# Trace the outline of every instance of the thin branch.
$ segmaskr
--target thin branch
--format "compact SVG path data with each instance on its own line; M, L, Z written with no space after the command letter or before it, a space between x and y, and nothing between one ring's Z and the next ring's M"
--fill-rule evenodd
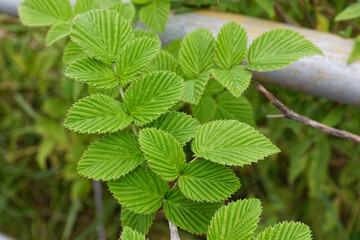
M330 134L334 136L358 143L360 144L360 136L353 134L349 132L333 128L298 114L288 108L283 104L271 93L260 84L258 82L256 85L258 91L264 95L267 99L283 113L286 118L291 119L312 127L324 132Z
M169 220L168 220L170 232L171 240L181 240L179 236L177 227Z

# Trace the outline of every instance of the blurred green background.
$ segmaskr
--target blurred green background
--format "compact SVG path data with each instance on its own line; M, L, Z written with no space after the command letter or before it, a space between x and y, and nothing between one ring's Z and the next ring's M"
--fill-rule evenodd
M76 171L76 165L86 147L96 136L81 135L67 131L62 125L67 110L76 99L87 94L89 90L79 82L67 79L63 75L62 53L65 42L60 42L49 48L45 46L46 29L23 27L16 18L0 14L0 231L17 239L97 239L96 227L99 222L105 223L107 239L117 239L120 232L120 207L103 185L104 214L97 219L93 201L92 182L79 176ZM281 220L295 220L304 222L311 227L315 239L347 239L360 240L360 146L354 143L338 139L288 119L267 119L267 114L279 114L278 110L260 95L252 85L245 94L253 106L258 129L271 139L283 152L257 164L233 170L241 177L242 186L234 198L257 197L263 202L262 226L267 226ZM334 33L347 37L356 37L360 32L360 20L335 23L333 18L347 6L357 1L337 0L274 0L245 0L233 2L201 1L172 1L175 12L179 13L201 8L238 13ZM360 107L354 107L269 85L268 89L294 111L331 126L360 134ZM150 230L149 239L169 239L167 222L161 212ZM183 239L206 239L203 237L195 237L182 232Z

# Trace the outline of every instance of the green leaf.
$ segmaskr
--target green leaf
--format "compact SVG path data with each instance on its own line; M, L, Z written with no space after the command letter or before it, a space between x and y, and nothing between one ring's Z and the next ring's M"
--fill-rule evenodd
M214 38L212 34L209 30L205 29L198 29L185 36L181 44L179 56L180 63L184 72L187 76L195 79L200 76L203 71L210 70L214 63L214 47L215 43Z
M51 26L60 22L70 20L72 16L72 9L69 0L51 0L53 1L45 0L26 0L20 4L18 10L20 19L24 25L31 26Z
M186 79L184 82L184 89L181 98L182 101L194 104L198 104L204 91L206 86L209 79L210 71L205 71L200 74L200 76L194 79Z
M360 1L359 3L355 3L351 5L337 15L335 19L336 22L341 21L349 20L357 18L360 18Z
M76 16L73 23L71 34L71 39L80 46L91 56L107 63L113 63L119 55L123 47L133 40L133 31L129 23L116 12L115 11L101 10L93 10L86 13Z
M109 10L114 10L117 12L130 23L132 22L135 16L135 8L132 3L127 3L117 2L109 7Z
M220 93L224 90L224 87L217 81L212 78L208 81L208 83L204 92L204 95L216 95Z
M238 97L249 87L252 76L252 73L243 66L235 66L230 69L231 70L216 68L212 69L212 73L215 78L219 82L225 87L236 97Z
M205 123L210 121L213 120L214 117L216 112L216 103L214 99L211 96L203 95L198 105L191 105L191 111L194 117L200 121L200 123Z
M99 0L77 0L74 6L74 15L76 15L81 14L94 9L99 9L100 7L101 1Z
M356 61L360 60L360 35L355 39L355 43L354 48L348 60L348 64L350 64Z
M161 70L173 72L180 76L181 74L181 70L180 66L174 57L166 51L160 50L159 54L147 65L147 70L148 72L159 71Z
M93 142L85 152L80 161L77 168L79 173L83 176L97 180L101 179L105 181L117 179L125 175L137 167L140 163L144 161L144 158L142 154L136 138L133 134L127 133L117 133L115 134L107 135Z
M94 87L99 88L111 88L117 86L119 83L114 73L112 66L92 58L82 58L71 63L66 70L65 75L70 78L80 81L82 81Z
M70 110L64 123L65 126L71 130L82 133L100 133L115 132L119 130L123 129L130 125L133 119L132 116L128 116L124 111L121 103L108 96L100 94L96 94L84 98L75 103Z
M132 229L128 227L124 227L126 228L123 228L123 231L120 237L120 240L144 240L146 239L145 236Z
M70 34L70 30L71 24L67 22L60 22L51 27L47 34L46 39L46 43L48 47L57 41L68 36Z
M221 205L221 203L203 203L195 202L186 198L181 192L179 188L175 188L170 191L166 198L164 205L164 210L166 218L176 225L192 233L201 234L206 232L211 218L215 212Z
M273 18L275 15L275 13L274 0L256 0L257 5L261 8L267 13L270 18Z
M131 0L131 2L138 4L144 4L149 3L153 0Z
M155 218L155 213L149 214L139 214L131 211L124 207L122 207L121 210L121 224L124 228L124 226L129 227L143 234L147 234L151 225L152 225Z
M134 118L134 123L137 125L143 125L152 121L168 111L178 100L182 92L183 86L183 81L180 77L173 73L163 71L147 74L138 80L132 83L125 93L124 104L125 111Z
M231 239L244 240L249 240L253 239L253 235L258 223L260 219L261 209L261 202L257 199L245 199L230 203L226 206L221 207L215 214L209 226L207 240L227 240ZM269 238L269 239L273 240L273 238Z
M215 52L216 50L216 64L221 67L225 69L230 69L234 66L240 64L245 59L245 55L247 50L247 34L245 30L241 25L234 22L229 22L222 27L217 37Z
M247 99L243 97L236 98L228 92L220 93L216 98L216 112L213 120L237 120L248 124L255 127L255 123L253 109L251 105Z
M178 59L179 55L179 52L181 47L182 39L175 39L170 42L170 43L163 47L163 50L168 52L176 58L174 59Z
M126 46L121 53L115 64L116 66L116 73L118 77L121 84L125 84L130 82L136 79L139 75L143 73L146 65L157 55L159 51L161 46L160 42L150 38L144 37L146 38L138 38L133 41Z
M155 173L165 180L170 181L176 180L179 176L186 163L186 157L180 144L171 134L159 129L153 128L148 128L140 131L139 138L140 145L148 164Z
M232 170L225 166L220 165L206 160L198 160L189 163L183 170L178 182L180 189L185 196L190 199L195 201L216 202L229 198L240 187L240 183L238 179L232 171Z
M265 137L256 130L246 124L233 120L218 120L205 124L199 129L193 142L192 143L192 149L195 154L195 156L207 159L217 163L236 166L241 166L245 164L250 164L269 155L279 152L279 149L274 145Z
M165 195L169 189L168 183L164 181L150 170L150 168L140 166L133 171L121 178L115 181L112 181L108 183L110 190L119 203L134 212L142 214L147 214L154 213L162 206L164 199Z
M140 20L148 27L153 30L159 32L164 32L166 28L167 23L170 11L170 2L158 0L155 0L155 1L145 6L144 6L140 9L139 16Z
M153 122L149 124L149 127L153 127L164 130L174 136L177 141L184 146L188 142L194 137L196 132L200 128L200 123L195 119L188 115L184 113L176 112L170 112L160 117Z
M305 37L300 34L289 29L277 29L266 32L254 40L250 46L247 55L247 60L249 63L248 69L261 72L266 71L278 70L306 56L318 55L322 55L322 52L310 41L305 39Z
M135 30L134 32L135 38L141 38L146 37L151 38L160 42L161 41L159 36L155 33L147 30L138 29L140 30Z
M269 239L274 240L311 240L312 238L311 236L311 232L308 226L304 224L300 223L290 222L284 222L280 224L277 224L273 227L269 227L255 237L254 240L265 240Z
M82 48L72 41L69 41L64 51L63 61L68 64L78 59L85 58L87 55L83 50Z

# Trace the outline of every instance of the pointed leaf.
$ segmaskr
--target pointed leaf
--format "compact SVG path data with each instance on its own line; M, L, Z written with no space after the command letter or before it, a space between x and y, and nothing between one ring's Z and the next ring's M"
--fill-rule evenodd
M192 149L195 154L195 156L204 158L217 163L229 165L240 166L246 164L250 164L269 155L279 152L279 149L275 146L265 137L253 128L246 124L233 120L218 120L205 124L199 129L193 142L192 143Z
M145 236L132 229L128 227L124 227L126 228L123 228L123 231L120 237L120 240L145 240Z
M297 222L298 223L292 222L284 222L282 223L274 225L276 226L266 228L266 229L255 237L254 240L265 240L269 239L274 240L310 240L312 239L311 234L311 232L308 226L304 224Z
M342 21L349 20L357 18L360 18L360 1L359 3L355 3L351 5L341 12L336 16L335 21Z
M209 79L210 71L205 71L200 74L200 76L194 79L189 79L185 80L184 85L184 89L181 98L182 101L194 104L198 104L204 91L206 86Z
M76 60L81 58L85 58L87 55L83 50L82 48L72 41L69 41L64 51L63 61L68 64Z
M127 3L117 2L109 7L109 10L113 10L117 12L130 23L132 22L135 16L135 8L132 3Z
M100 133L115 132L125 128L131 124L133 118L125 113L123 109L122 103L119 102L108 96L99 94L95 94L84 98L75 103L70 110L64 123L65 126L71 130L82 133Z
M172 55L165 51L161 50L160 50L159 54L147 65L147 70L148 72L159 71L161 70L173 72L180 76L181 74L181 70L180 66Z
M208 81L208 83L204 92L204 95L216 95L224 91L224 87L217 81L212 78Z
M170 42L170 43L163 47L163 50L168 52L176 58L174 59L178 59L179 55L179 52L181 47L182 39L175 39Z
M164 181L150 170L150 168L140 166L125 176L115 181L112 181L108 183L110 190L119 203L134 212L142 214L147 214L154 213L162 206L164 199L165 195L169 189L168 183Z
M70 30L71 24L68 22L60 22L51 27L47 34L46 39L46 43L48 47L57 41L68 36L70 34Z
M170 11L170 2L158 0L155 0L155 1L145 6L144 6L140 9L139 16L140 20L148 27L153 30L157 32L164 32L166 28L167 23Z
M74 15L76 15L81 14L94 9L99 9L101 1L99 0L77 0L75 4L74 5Z
M239 180L232 171L232 170L225 166L220 165L206 160L199 160L188 163L183 170L178 182L180 189L185 196L190 199L195 201L216 202L229 198L240 186Z
M210 96L203 95L198 105L191 105L191 110L194 117L199 120L200 123L205 123L210 121L213 120L214 117L216 112L216 103L214 99Z
M352 52L348 60L348 64L350 64L356 61L360 60L360 34L355 40L355 44Z
M149 230L149 229L153 222L155 218L155 213L149 214L139 214L131 211L124 207L122 207L121 210L121 224L124 228L124 226L129 227L137 231L142 234L147 234Z

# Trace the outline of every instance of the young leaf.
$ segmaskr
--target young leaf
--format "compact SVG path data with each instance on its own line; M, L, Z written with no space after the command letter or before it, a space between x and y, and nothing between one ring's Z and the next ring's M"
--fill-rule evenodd
M215 214L209 225L207 240L226 240L230 239L245 240L249 240L253 239L253 235L259 221L261 212L261 202L257 199L245 199L230 203L226 206L221 207ZM272 240L274 238L268 238Z
M351 5L337 15L335 19L336 22L341 21L349 20L357 18L360 18L360 1L359 3L355 3Z
M187 76L195 79L200 76L201 72L208 70L213 66L214 62L214 38L212 34L209 30L205 29L198 29L185 36L181 44L179 56L180 63L184 72Z
M110 10L114 10L117 12L130 23L132 22L135 16L135 8L132 3L128 3L116 2L116 3L110 6L109 9Z
M162 130L154 128L148 128L140 131L139 140L141 148L144 153L149 166L151 167L154 172L165 180L170 181L176 180L179 176L186 163L186 157L180 144L172 135Z
M355 39L355 43L354 48L348 60L348 64L350 64L358 60L360 60L360 35Z
M120 240L145 240L145 236L132 229L128 227L124 227L126 228L123 228L123 231L120 237Z
M180 76L181 74L181 69L178 63L174 57L166 51L160 50L159 54L147 65L147 70L148 72L159 71L161 70L173 72Z
M72 62L66 70L65 75L70 78L80 81L82 81L94 87L99 88L111 88L117 86L119 83L114 73L112 66L108 64L104 63L93 58L83 58Z
M69 0L51 0L53 1L45 0L26 0L20 4L18 10L20 18L23 24L29 26L51 26L57 23L70 20L72 16L72 9Z
M46 39L46 43L48 47L57 41L68 36L70 34L70 30L71 24L68 22L60 22L51 27L47 34Z
M167 195L164 205L164 211L167 219L176 225L192 233L201 234L206 232L211 218L215 212L221 205L221 203L200 203L192 201L186 198L181 192L179 188L175 188L170 191Z
M159 51L161 46L160 42L150 38L144 37L146 38L139 38L130 43L124 48L119 57L116 61L115 66L116 64L116 73L118 77L121 84L125 84L130 82L136 79L139 75L143 73L145 66L157 55Z
M147 30L137 29L139 30L135 30L134 33L135 38L141 38L146 37L151 38L160 42L161 40L159 36L155 33Z
M230 69L234 66L240 64L245 59L245 55L247 50L247 34L245 30L241 25L234 22L229 22L222 27L217 37L215 52L216 50L216 64L221 67L225 69Z
M197 78L193 79L186 79L184 82L184 89L181 98L182 101L187 102L193 104L198 104L205 89L207 83L209 79L210 71L203 71Z
M278 70L306 56L318 55L322 55L322 52L310 41L305 39L305 37L300 34L289 29L277 29L266 32L254 40L250 46L247 55L247 60L249 63L248 69L261 72L266 71Z
M93 10L86 13L76 16L73 22L71 34L71 39L80 46L91 56L107 63L113 63L119 55L123 47L133 40L133 31L129 23L116 12L115 11L101 10Z
M212 78L212 79L209 80L205 90L204 93L204 95L210 95L210 96L219 94L220 93L223 91L224 91L224 87L217 81Z
M175 39L170 42L170 43L163 47L163 50L166 51L175 57L175 59L178 59L179 55L179 52L181 47L182 39Z
M243 66L235 66L230 69L226 69L216 68L212 69L212 73L215 78L219 82L225 87L236 97L238 97L249 87L252 76L252 73Z
M96 94L84 98L75 103L70 110L64 123L66 127L74 131L82 133L100 133L115 132L119 130L123 129L130 125L133 119L132 116L128 116L123 109L122 103L119 102L110 97L100 94Z
M266 138L253 128L243 123L233 120L218 120L205 124L199 129L193 142L192 143L192 149L195 154L195 156L204 158L217 163L236 166L241 166L245 164L250 164L269 155L279 152L279 149Z
M254 240L265 240L269 239L274 240L312 240L310 228L304 224L300 223L290 222L284 222L280 224L277 224L273 227L269 227L255 237Z
M174 136L177 141L182 145L184 145L194 137L196 132L200 128L200 123L195 119L188 115L184 113L176 112L170 112L160 117L153 122L149 124L149 127L154 127L158 129L161 129L169 133Z
M210 121L213 120L214 117L216 112L216 103L214 99L210 96L204 95L199 102L198 105L191 105L191 111L194 117L200 121L200 123L205 123Z
M121 210L121 224L124 228L124 226L129 227L137 231L142 234L147 234L149 230L149 229L153 222L155 217L155 213L149 214L139 214L131 211L124 207L122 207Z
M100 0L77 0L74 6L74 15L76 15L81 14L94 9L99 9L100 7Z
M170 11L170 2L158 0L155 0L149 4L145 6L144 6L140 9L139 16L140 20L148 27L153 30L159 32L164 32L166 28L167 23Z
M238 179L232 171L232 170L225 166L220 165L206 160L199 160L188 163L183 170L178 182L181 192L188 198L195 201L216 202L227 199L240 187L240 183Z
M81 58L85 58L87 56L85 52L84 52L82 48L72 41L69 41L65 48L64 52L63 61L68 64L76 60Z
M102 180L106 181L120 178L137 167L140 163L144 161L144 158L142 154L136 138L133 134L127 133L117 133L115 134L107 135L93 142L85 152L80 161L77 168L79 173L84 176L96 180Z
M132 83L125 93L124 104L125 111L134 118L134 123L137 125L143 125L152 121L169 110L178 100L182 92L183 86L183 81L180 77L173 73L162 71L144 75L142 78Z

